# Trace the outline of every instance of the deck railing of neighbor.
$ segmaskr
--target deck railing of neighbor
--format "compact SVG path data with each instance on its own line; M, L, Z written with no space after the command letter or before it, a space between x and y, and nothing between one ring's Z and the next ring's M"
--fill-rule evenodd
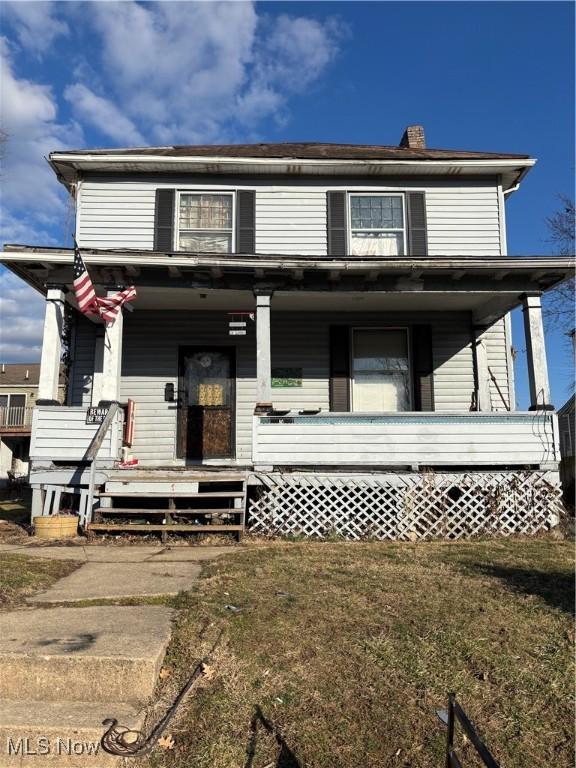
M0 426L3 430L29 428L32 422L32 407L20 406L14 406L4 407L0 407Z
M439 413L435 412L371 413L329 413L313 415L254 415L253 459L254 465L295 466L325 465L372 466L416 465L435 466L544 465L559 461L557 416L554 412Z
M86 454L100 424L86 424L87 407L37 406L34 410L32 425L30 456L32 461L40 462L61 461L86 461ZM103 441L98 454L98 460L101 465L119 460L122 434L122 411L115 418Z

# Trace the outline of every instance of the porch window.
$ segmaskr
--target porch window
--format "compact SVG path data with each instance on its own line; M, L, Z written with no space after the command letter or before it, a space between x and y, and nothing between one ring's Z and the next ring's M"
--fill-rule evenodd
M391 329L375 328L371 329L353 329L352 350L352 410L356 412L389 412L410 410L411 405L410 386L410 372L407 328Z
M233 238L233 210L234 202L232 193L213 194L209 193L189 193L181 192L179 196L178 217L178 250L217 253L231 253Z
M358 256L396 256L405 254L405 228L404 195L388 194L355 194L350 196L350 254Z

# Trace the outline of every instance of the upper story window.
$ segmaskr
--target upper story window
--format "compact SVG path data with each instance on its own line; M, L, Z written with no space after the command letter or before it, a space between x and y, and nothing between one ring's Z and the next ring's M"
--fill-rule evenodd
M178 218L177 245L177 250L216 253L231 253L233 249L234 193L196 193L180 192L177 213Z
M404 194L350 194L350 254L358 256L394 256L405 255L406 249L406 234L404 202Z

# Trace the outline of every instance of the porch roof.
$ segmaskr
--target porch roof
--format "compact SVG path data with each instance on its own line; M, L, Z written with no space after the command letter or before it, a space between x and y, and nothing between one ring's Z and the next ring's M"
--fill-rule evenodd
M344 294L392 300L394 296L403 297L415 308L425 304L427 309L437 296L439 309L447 309L446 300L455 309L471 309L478 322L490 322L518 305L524 294L546 291L574 273L576 261L573 257L557 256L480 257L474 256L392 257L343 257L266 254L219 254L145 251L132 249L81 249L95 285L111 289L128 284L136 284L144 306L156 296L170 292L169 307L180 293L189 297L195 292L241 292L251 296L254 291L273 291L283 294L322 294L324 307L328 295ZM0 261L43 294L48 285L72 285L73 249L10 244L5 247Z

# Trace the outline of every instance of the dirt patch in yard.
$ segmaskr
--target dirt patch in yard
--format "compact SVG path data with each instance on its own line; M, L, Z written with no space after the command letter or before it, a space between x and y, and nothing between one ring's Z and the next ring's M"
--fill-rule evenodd
M444 765L445 730L435 712L446 707L447 691L455 691L497 759L508 768L573 765L573 547L568 543L532 539L460 543L280 543L246 549L208 564L196 590L180 599L181 613L165 666L162 696L166 703L182 683L220 626L225 636L210 665L211 673L181 710L173 727L174 749L157 751L142 765L195 768L374 768L378 767L428 768ZM468 747L460 742L461 756L465 765L478 766Z

